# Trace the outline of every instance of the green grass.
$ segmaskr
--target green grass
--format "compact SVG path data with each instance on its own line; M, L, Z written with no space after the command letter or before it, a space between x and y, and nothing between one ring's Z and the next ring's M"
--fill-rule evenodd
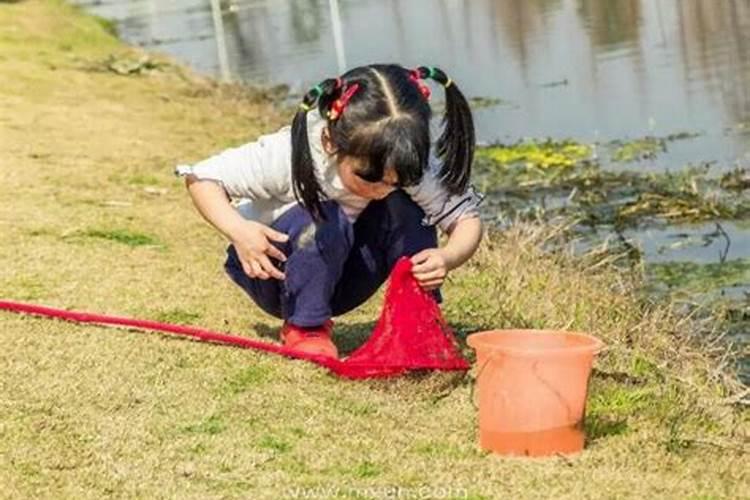
M517 225L486 240L474 260L452 274L445 290L444 312L471 358L465 337L476 330L530 326L588 331L607 341L590 388L588 449L576 457L529 460L498 457L479 449L471 388L476 369L467 377L437 373L363 382L341 380L307 363L169 336L0 314L3 348L0 352L0 496L14 498L287 498L305 491L341 498L379 498L400 491L429 498L739 498L748 491L747 425L747 412L729 404L738 387L707 348L688 338L706 326L676 314L670 306L642 301L640 276L601 264L602 255L576 259L563 250L545 252L559 232L543 225ZM128 52L97 21L58 1L29 0L0 6L0 74L19 75L0 87L3 108L1 164L15 167L0 186L0 296L62 307L187 324L252 336L275 333L281 323L263 314L222 273L225 241L200 219L180 183L166 185L173 164L203 159L225 145L242 143L285 123L289 119L257 94L198 78L176 65L127 77L100 68L111 53ZM335 340L344 351L362 342L377 316L381 295L337 321ZM153 184L167 190L158 196L142 191Z
M90 229L81 233L81 235L87 238L102 239L112 241L133 247L148 245L154 245L158 243L155 238L146 234L122 229L107 230L97 229Z
M218 434L224 431L226 427L226 425L221 418L215 415L213 415L196 424L183 427L184 432L212 435Z
M154 319L157 321L176 324L184 324L186 325L195 324L202 316L198 313L177 308L173 308L168 310L159 312Z

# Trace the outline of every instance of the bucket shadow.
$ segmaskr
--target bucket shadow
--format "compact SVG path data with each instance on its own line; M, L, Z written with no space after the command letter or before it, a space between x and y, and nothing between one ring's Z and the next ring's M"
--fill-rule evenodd
M627 433L629 429L626 419L604 415L586 415L585 421L586 447L598 440L613 436L621 435Z

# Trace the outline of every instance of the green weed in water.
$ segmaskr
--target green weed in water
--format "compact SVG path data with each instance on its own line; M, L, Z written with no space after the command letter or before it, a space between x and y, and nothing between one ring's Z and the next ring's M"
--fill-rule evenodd
M750 189L750 169L737 168L732 171L725 174L721 177L720 186L723 189L738 191Z
M683 262L660 262L647 265L647 271L652 280L665 285L669 288L703 293L722 288L750 284L750 259L745 258L711 263Z
M614 162L630 162L654 159L660 153L666 152L668 143L679 140L694 138L700 134L689 132L683 132L663 137L659 137L649 136L629 141L623 141L619 140L609 143L614 149L611 154L611 160Z
M654 159L658 153L666 152L666 144L664 140L654 137L647 137L623 143L616 143L617 145L611 156L612 161L619 162L630 162L648 159Z
M707 166L689 167L677 173L661 173L615 172L604 170L596 163L584 162L574 168L541 169L515 165L504 166L480 157L475 169L476 186L487 194L486 204L512 217L532 211L532 217L568 216L581 221L587 226L612 225L620 228L647 225L658 218L673 223L691 223L717 219L741 220L750 216L750 200L742 194L721 189L718 179L709 176Z
M509 145L495 145L477 150L477 156L489 159L501 165L523 164L529 167L537 167L543 169L555 167L572 167L582 161L590 158L592 154L591 146L571 141L557 141L549 139L545 141L523 141Z

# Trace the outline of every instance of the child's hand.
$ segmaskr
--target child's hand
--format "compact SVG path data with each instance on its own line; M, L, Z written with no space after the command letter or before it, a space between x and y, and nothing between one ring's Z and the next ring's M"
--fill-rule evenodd
M411 257L412 265L412 274L422 288L428 291L439 288L443 283L449 269L447 261L441 250L437 248L429 248L421 251Z
M252 221L244 221L243 225L238 230L234 232L232 240L245 273L252 278L268 279L272 277L281 280L285 279L285 275L271 263L269 257L285 262L287 257L277 248L273 245L272 241L283 243L288 240L288 235L277 231L263 224Z

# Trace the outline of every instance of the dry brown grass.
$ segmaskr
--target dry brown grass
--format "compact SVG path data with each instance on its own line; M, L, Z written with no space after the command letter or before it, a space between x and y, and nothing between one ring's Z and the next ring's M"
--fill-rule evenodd
M310 365L247 351L146 334L0 314L0 496L11 498L171 497L176 498L289 498L297 487L322 487L308 492L373 497L387 486L435 497L452 487L456 497L605 498L647 497L738 498L748 493L747 413L722 403L735 389L684 334L697 326L674 316L667 307L644 305L635 293L637 282L606 265L539 250L551 228L524 225L486 241L478 257L455 274L446 289L446 315L461 334L490 327L564 327L594 332L611 346L599 363L589 403L590 446L578 457L537 460L504 459L481 452L476 445L475 411L470 401L470 380L440 374L366 383L339 380ZM250 334L275 330L279 323L260 313L220 272L224 242L200 220L170 168L272 130L285 121L272 106L236 90L195 78L178 66L131 78L91 69L112 53L127 53L98 23L55 1L30 0L0 7L0 167L0 297L71 308L196 324L210 328ZM348 347L368 331L379 307L377 298L339 322L336 339Z

